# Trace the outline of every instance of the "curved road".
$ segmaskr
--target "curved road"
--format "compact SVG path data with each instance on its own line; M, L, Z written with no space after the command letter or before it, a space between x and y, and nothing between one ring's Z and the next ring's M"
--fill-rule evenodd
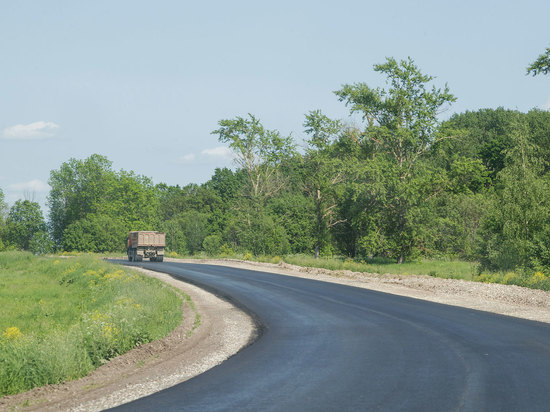
M256 342L222 364L190 380L152 395L115 408L120 411L167 411L174 410L207 411L217 410L232 411L384 410L453 411L550 411L550 325L335 284L227 267L164 262L133 264L166 273L206 288L236 302L255 316L261 325L261 335Z

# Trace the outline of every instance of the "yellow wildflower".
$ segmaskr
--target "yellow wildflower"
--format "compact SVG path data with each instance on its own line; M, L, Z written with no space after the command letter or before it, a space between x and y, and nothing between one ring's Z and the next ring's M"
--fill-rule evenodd
M112 323L105 323L104 327L103 325L102 335L105 337L110 338L118 334L121 331Z
M9 327L2 333L2 337L6 338L8 340L15 340L19 339L22 335L21 330L20 332L19 328L14 326L15 327Z

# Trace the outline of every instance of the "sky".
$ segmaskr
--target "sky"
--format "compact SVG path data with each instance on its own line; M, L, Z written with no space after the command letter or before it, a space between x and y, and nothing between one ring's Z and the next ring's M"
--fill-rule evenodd
M485 0L299 1L142 1L0 0L0 187L10 205L19 199L35 200L46 207L49 174L71 158L84 159L97 152L113 162L113 169L131 171L170 185L207 182L217 167L233 167L230 151L212 133L220 120L253 114L268 128L302 141L304 114L319 109L332 118L349 121L349 111L332 93L344 84L363 82L372 87L385 87L384 78L372 68L390 56L399 60L411 57L423 73L435 76L434 85L444 87L446 83L457 99L441 120L463 111L502 107L525 112L534 108L550 110L550 76L526 76L526 67L550 46L550 0Z

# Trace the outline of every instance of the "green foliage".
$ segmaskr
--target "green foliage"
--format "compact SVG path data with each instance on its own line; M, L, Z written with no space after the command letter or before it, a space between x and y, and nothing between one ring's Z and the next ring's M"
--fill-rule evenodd
M387 208L381 215L385 235L382 239L387 253L401 263L411 254L418 241L418 234L421 229L417 221L421 214L421 195L426 195L426 188L431 187L421 160L428 150L444 136L439 136L440 125L437 116L442 107L456 100L446 86L443 90L432 87L431 90L426 87L433 77L422 74L411 58L399 62L389 57L386 63L374 66L374 70L386 75L390 89L373 89L363 83L345 86L335 94L350 107L351 112L360 112L367 123L365 135L372 149L377 167L385 169L383 186L387 187L382 202Z
M462 156L458 158L458 156L454 158L449 170L449 190L454 193L477 193L483 190L490 182L489 176L489 172L480 159L473 159Z
M203 244L203 250L210 256L217 256L220 252L220 251L222 244L222 237L219 235L209 235L204 239Z
M207 187L212 189L219 197L223 205L226 205L236 200L241 192L245 179L244 174L240 171L234 172L227 168L216 168L212 177L205 185Z
M374 71L386 74L386 81L390 88L386 90L382 89L372 89L364 83L357 83L353 85L344 85L341 90L335 92L339 99L351 107L351 112L358 112L362 114L370 130L370 140L378 146L378 150L391 156L400 167L405 166L407 173L410 168L435 140L439 127L438 114L444 106L453 102L457 99L450 93L447 85L443 90L433 87L429 90L426 85L433 80L432 76L422 74L411 58L398 62L392 58L388 58L386 63L374 65Z
M437 215L432 219L432 243L428 246L442 255L471 261L475 261L481 258L479 249L482 241L480 229L486 220L488 213L492 206L491 200L484 194L461 193L457 194L451 193L438 199L440 203L435 206Z
M343 130L341 123L330 119L317 110L308 114L304 123L305 131L311 137L307 142L308 146L306 150L304 185L304 191L313 202L314 206L313 220L312 224L315 240L315 256L319 257L321 250L327 248L330 242L330 228L344 221L336 218L336 209L337 205L336 196L336 185L345 179L344 167L341 160L330 152L330 144Z
M172 219L163 223L161 227L166 234L167 242L166 246L170 251L174 251L181 255L192 254L196 254L202 250L204 240L207 236L208 214L202 213L195 210L191 210L186 212L181 213Z
M53 252L53 242L48 234L44 231L39 231L34 233L29 243L29 250L36 255L42 255L47 254Z
M164 222L161 226L161 230L166 233L166 247L169 251L174 252L180 255L187 255L188 253L187 246L183 229L181 222L178 218L174 218Z
M51 189L48 199L48 205L50 209L50 222L52 235L57 246L62 246L64 232L69 225L77 220L84 219L88 214L96 212L106 203L105 195L114 184L114 174L111 168L111 163L105 156L93 155L85 160L72 159L61 165L60 169L51 171L49 183Z
M386 274L409 275L426 275L446 278L463 279L472 279L476 270L476 266L468 262L461 261L441 260L422 260L412 261L401 264L397 264L393 259L383 258L363 259L361 260L338 257L315 259L311 256L299 255L291 255L283 257L286 263L302 266L321 268L336 271L347 270L356 272Z
M59 170L52 170L49 182L51 189L48 201L50 212L50 228L56 247L71 250L117 251L122 249L121 243L122 233L132 230L147 230L158 226L159 197L150 179L123 171L117 172L113 171L111 162L103 156L93 155L84 160L71 159L62 165ZM111 230L111 234L102 234L100 230ZM76 238L83 234L83 239Z
M7 218L5 231L8 242L16 248L23 250L30 250L31 241L34 247L35 243L32 239L36 236L44 237L46 226L39 203L23 200L25 201L18 200L11 208Z
M217 123L221 126L211 134L217 134L220 142L227 143L235 155L235 163L246 171L250 187L249 194L253 198L269 196L277 192L281 187L278 172L279 166L284 159L291 157L295 152L295 146L290 137L282 137L278 131L265 129L258 119L250 113L248 119L240 117L233 119L221 120Z
M7 205L5 201L5 196L1 188L0 189L0 225L2 225L4 224L7 213Z
M128 232L125 225L121 220L106 215L90 214L87 217L76 221L72 223L65 229L63 239L63 250L99 253L110 252L121 252L125 251Z
M1 310L0 325L0 396L19 392L47 384L53 384L82 377L111 358L142 344L165 336L181 322L181 298L170 288L158 281L88 256L73 258L37 258L28 253L6 252L0 254L0 306Z
M282 227L276 224L270 216L261 211L256 211L252 210L234 215L227 226L224 236L232 247L233 250L249 251L256 256L261 255L282 255L288 253L290 248L287 235Z
M202 250L202 246L207 234L207 220L208 216L206 214L195 211L184 212L180 217L180 220L182 225L184 236L185 234L187 248L192 255Z
M527 75L531 74L535 76L539 74L548 74L550 71L550 48L546 48L546 51L542 54L531 64L527 68Z
M277 224L283 228L287 236L291 253L312 253L315 247L314 206L311 199L299 193L285 193L270 200L267 210Z
M476 281L487 283L493 283L513 285L542 290L550 291L550 276L540 271L535 272L500 272L482 273L474 277Z
M491 178L495 178L505 164L506 153L512 146L511 134L514 120L518 112L501 108L496 109L484 109L474 112L468 112L453 115L446 126L465 131L458 139L453 139L442 142L441 146L446 154L440 158L447 159L446 169L450 167L450 163L458 159L464 159L479 160L490 173Z
M495 196L494 203L489 216L485 224L483 260L485 267L492 269L513 270L517 268L550 270L550 260L548 260L548 247L542 239L546 239L550 230L550 182L547 175L543 176L543 165L535 154L535 149L528 139L528 129L526 123L519 120L512 135L515 145L508 153L506 166L499 174L503 187Z
M168 251L179 255L264 256L304 253L321 257L342 255L355 260L390 259L400 263L422 258L449 258L483 262L483 270L502 271L546 272L550 266L550 189L550 112L535 110L526 113L498 108L456 114L443 123L438 115L455 100L447 86L435 88L432 76L424 75L411 58L400 61L390 58L373 68L386 79L386 88L373 88L364 83L345 84L334 94L354 113L360 113L365 121L353 126L330 118L318 110L307 112L304 121L304 148L297 153L294 141L275 130L267 130L254 115L221 120L213 133L232 150L237 169L218 168L207 183L170 186L162 183L154 186L150 179L124 171L113 171L110 160L97 154L83 160L71 159L51 174L49 230L58 250L109 252L122 250L128 230L165 230ZM39 254L51 250L51 245L42 227L29 237L28 248ZM14 248L16 243L8 240L8 228L0 217L0 248ZM0 216L3 202L0 190Z

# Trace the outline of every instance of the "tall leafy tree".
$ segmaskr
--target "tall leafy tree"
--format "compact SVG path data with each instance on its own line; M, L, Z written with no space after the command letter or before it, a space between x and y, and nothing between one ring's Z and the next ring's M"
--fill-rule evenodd
M218 123L220 127L211 134L217 134L219 142L228 143L235 156L235 163L247 173L249 186L249 196L253 199L258 199L268 197L279 191L282 187L282 182L279 170L283 160L292 156L295 151L295 146L290 136L284 138L278 131L265 129L258 119L250 113L247 118L237 117L233 119L220 120Z
M121 252L125 250L126 246L126 239L128 232L127 228L120 219L108 215L91 213L84 218L73 222L65 229L63 236L63 249L71 251L82 251L98 253L109 252Z
M319 259L320 251L329 243L330 229L345 220L337 218L336 209L338 205L336 197L336 186L344 181L343 166L339 158L332 155L331 150L331 144L342 130L342 125L340 121L330 119L318 110L308 113L304 123L305 131L309 136L306 149L306 167L304 181L304 189L308 196L312 199L315 206L314 223L316 241L315 246L315 257Z
M30 250L30 245L33 237L40 232L43 234L46 232L46 226L40 206L37 202L32 202L28 200L18 200L10 209L6 222L7 239L11 244L17 248L25 250Z
M7 212L7 204L5 203L5 199L4 194L1 188L0 189L0 251L4 249L5 245L5 220Z
M105 156L93 155L83 160L71 159L61 165L60 169L51 171L49 182L51 189L48 199L50 210L50 229L57 247L72 250L85 250L104 251L106 246L108 250L119 251L128 230L150 230L156 228L160 223L158 216L159 199L157 190L150 179L124 170L117 172L112 169L112 164ZM101 230L110 231L109 235L103 234ZM80 233L86 234L81 239L77 238Z
M3 224L5 220L7 213L7 205L5 201L5 196L1 188L0 189L0 224Z
M107 194L114 185L115 175L111 168L112 164L106 157L95 154L84 160L78 160L73 158L61 165L60 169L51 171L49 182L51 189L48 199L48 205L50 210L49 221L53 238L58 247L62 247L64 231L73 223L81 219L85 219L91 213L101 213L102 209L108 206Z
M375 65L374 70L386 76L387 89L373 88L364 83L345 85L335 93L352 111L361 113L366 122L365 135L371 145L374 155L373 160L386 170L385 176L386 196L384 200L386 207L384 226L388 251L401 264L410 253L416 242L418 227L414 221L416 217L422 215L416 210L421 204L424 184L430 180L418 165L424 156L436 142L448 137L440 134L440 123L438 116L442 110L456 100L446 85L443 89L428 86L434 77L422 74L411 58L399 62L392 58L388 58L385 63Z
M494 269L508 270L520 267L525 269L550 270L550 248L547 241L550 237L550 183L548 176L544 176L542 160L535 155L535 147L528 139L528 127L525 119L518 116L511 136L514 140L514 145L507 155L506 166L499 175L501 181L502 189L496 194L493 207L485 224L484 265Z
M445 168L450 169L452 163L459 159L479 160L489 172L491 178L495 179L497 175L505 166L506 153L511 149L514 141L510 136L519 112L500 107L496 109L483 109L473 112L469 111L453 115L449 121L445 122L445 126L462 131L459 138L444 141L439 145L443 152L438 154Z

